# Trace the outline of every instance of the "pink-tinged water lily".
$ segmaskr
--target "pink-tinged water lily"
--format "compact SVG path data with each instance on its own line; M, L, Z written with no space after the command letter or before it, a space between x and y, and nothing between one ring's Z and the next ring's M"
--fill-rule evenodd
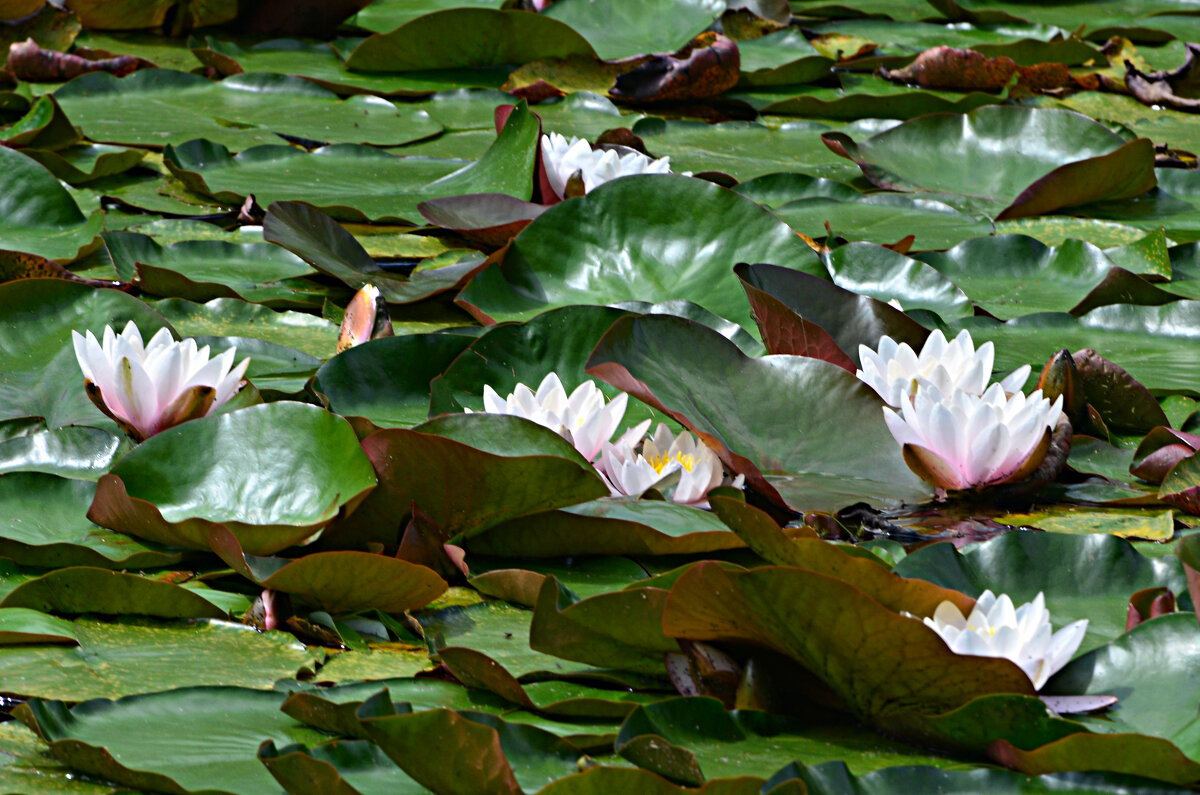
M670 174L669 158L654 159L631 149L610 149L594 150L586 140L574 137L569 140L560 134L549 131L541 137L542 162L550 185L559 198L566 198L568 182L578 172L582 180L584 192L589 192L600 185L620 177L638 174Z
M638 495L678 472L678 479L670 496L675 503L707 507L706 497L709 491L723 482L723 472L721 462L713 451L686 431L676 436L663 424L659 424L652 436L645 438L639 453L627 432L617 444L606 444L598 468L609 484L614 495ZM733 484L740 487L743 480L739 477ZM645 424L639 429L644 433Z
M855 375L874 389L888 405L899 408L904 395L912 397L920 386L927 384L934 386L945 396L957 390L981 396L989 385L994 361L994 346L990 340L976 348L968 331L964 329L949 343L940 330L932 331L918 356L907 343L897 343L889 336L882 336L877 351L860 344L859 357L862 366ZM1031 369L1025 364L999 382L1006 392L1016 392L1023 386Z
M248 358L234 366L236 348L231 348L211 359L208 345L198 349L194 339L175 342L167 329L161 329L145 345L138 327L131 320L119 336L107 326L101 343L89 330L85 336L72 332L75 353L86 381L87 394L100 410L115 421L137 442L185 421L205 416L228 401L245 383L242 379L249 362Z
M1050 677L1069 661L1083 640L1088 624L1086 619L1075 621L1053 634L1043 594L1039 593L1033 601L1016 608L1008 595L996 596L988 589L979 598L969 616L965 617L951 601L944 601L936 609L932 618L925 618L924 623L935 631L955 654L1006 658L1018 665L1030 679L1035 689L1040 690Z
M995 383L981 396L958 390L945 397L936 387L925 385L914 396L901 395L901 412L884 408L885 420L896 441L902 445L906 463L920 477L947 491L970 489L1023 479L1041 462L1049 448L1050 435L1062 412L1062 396L1052 403L1036 390L1027 397L1021 391L1008 396L1002 384Z
M518 384L512 393L503 399L490 385L484 387L483 399L486 412L523 417L553 430L569 440L580 454L590 462L595 461L605 443L609 442L623 418L628 399L628 394L620 393L612 401L606 402L603 394L593 381L584 381L568 396L557 374L552 372L543 379L535 392L523 384Z

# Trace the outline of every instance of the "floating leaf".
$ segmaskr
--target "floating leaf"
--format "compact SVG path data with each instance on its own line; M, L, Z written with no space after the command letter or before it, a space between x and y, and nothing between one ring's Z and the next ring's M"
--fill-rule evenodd
M163 432L140 444L100 480L89 516L99 524L168 544L208 550L208 530L214 526L227 526L250 554L270 554L311 536L336 516L338 508L373 486L374 477L349 424L339 417L303 404L282 402L249 408L185 423Z
M414 18L388 33L371 36L352 50L345 60L347 69L368 72L395 72L520 64L546 57L563 57L573 54L595 54L590 44L569 26L550 17L515 11L501 11L484 8L455 8L435 12Z
M759 206L711 183L679 176L647 175L622 178L601 186L578 201L560 202L529 225L512 243L502 264L483 271L459 294L458 301L471 312L499 321L525 319L551 308L573 304L613 303L626 300L655 301L685 298L722 317L750 328L750 319L731 267L739 261L770 262L823 275L823 270L806 247L788 227Z
M79 647L40 645L0 647L0 663L6 671L6 689L25 696L80 701L181 688L183 693L193 686L225 685L269 690L277 679L294 675L302 666L312 665L313 655L290 636L280 632L262 633L240 624L208 620L169 623L130 619L111 624L90 619L78 619L73 624ZM142 733L144 739L152 743L154 738Z
M1155 187L1151 143L1143 139L1127 142L1098 123L1071 112L1008 107L982 107L962 118L946 115L913 120L859 143L837 132L822 136L832 150L856 162L873 185L894 190L923 190L941 192L965 206L986 212L997 220L1038 215L1094 201L1133 197ZM1021 153L1036 150L1036 158Z
M446 591L446 583L431 569L385 555L353 551L316 552L293 560L245 555L232 532L218 527L210 535L210 543L217 554L238 573L264 588L289 594L295 599L317 605L322 610L350 613L372 608L395 614L422 607Z

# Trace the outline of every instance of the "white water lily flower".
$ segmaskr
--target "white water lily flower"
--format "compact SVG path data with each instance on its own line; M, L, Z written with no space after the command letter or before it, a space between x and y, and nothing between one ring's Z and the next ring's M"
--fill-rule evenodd
M549 131L541 137L542 159L550 185L559 198L564 198L568 183L575 172L580 172L585 192L590 192L600 185L620 177L638 174L670 174L669 157L654 159L633 150L619 151L614 149L594 150L586 140L574 137L569 140L560 134Z
M1086 619L1075 621L1052 635L1049 612L1045 608L1043 593L1039 593L1033 601L1015 609L1009 595L996 596L988 589L979 598L969 616L964 618L960 610L950 601L944 601L936 608L933 618L924 618L924 623L935 631L955 654L1006 658L1018 665L1030 679L1035 689L1040 690L1051 676L1068 662L1083 640L1088 624Z
M935 387L925 385L912 397L902 394L900 413L884 407L885 420L896 441L902 445L911 445L905 451L905 459L918 475L945 490L969 489L1015 479L1040 462L1045 453L1049 436L1061 416L1062 396L1052 403L1037 389L1027 397L1021 391L1008 396L1002 384L995 383L981 396L958 390L946 397Z
M606 404L603 393L592 380L583 381L569 396L556 373L551 372L542 381L535 392L524 384L518 384L512 393L503 399L489 384L484 387L483 398L486 412L523 417L553 430L568 440L591 463L601 454L603 445L611 439L622 419L627 405L628 395L622 392Z
M186 421L205 416L228 401L244 385L243 376L250 360L246 358L234 367L235 347L211 359L208 345L198 349L194 339L175 342L167 329L161 329L145 344L135 323L131 320L119 336L111 327L105 327L102 344L89 330L84 336L72 331L74 349L85 378L87 393L100 410L115 421L137 442Z
M881 338L877 351L862 345L858 346L861 368L855 375L878 393L888 405L898 408L904 395L914 396L919 387L927 384L935 386L944 396L958 390L981 396L989 385L994 361L994 346L990 340L976 348L968 331L964 329L949 343L940 330L932 331L918 356L907 343L897 343L887 335ZM999 382L1006 393L1016 392L1023 386L1031 369L1025 364Z
M638 495L677 472L679 477L671 495L672 502L708 508L706 497L709 491L722 483L723 475L722 466L716 454L691 434L685 431L676 436L661 422L653 435L642 441L642 449L639 454L628 433L616 444L606 444L598 468L609 484L614 495ZM743 480L740 475L733 484L740 488Z

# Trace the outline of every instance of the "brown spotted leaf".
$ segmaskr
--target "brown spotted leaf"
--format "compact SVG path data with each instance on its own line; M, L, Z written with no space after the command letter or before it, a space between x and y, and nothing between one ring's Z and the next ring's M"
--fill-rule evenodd
M21 279L42 278L63 279L82 283L97 287L122 287L119 282L82 278L53 261L34 254L5 250L0 250L0 283Z
M701 34L677 53L655 55L634 69L618 76L611 92L613 97L636 102L691 100L716 96L733 87L739 79L740 58L736 43L722 34L709 31Z
M973 50L941 46L925 50L908 66L897 70L880 69L881 75L890 81L941 90L1001 92L1016 75L1017 85L1031 91L1047 90L1063 87L1071 82L1067 65L1060 63L1043 63L1030 66L1021 66L1007 56L989 57Z
M1131 61L1125 61L1126 69L1125 84L1128 89L1139 101L1152 106L1164 106L1172 109L1189 112L1200 112L1200 73L1197 69L1197 57L1200 53L1200 43L1186 43L1187 57L1183 65L1174 70L1144 73Z
M32 38L20 43L15 43L10 46L7 58L7 69L19 79L30 82L63 82L86 73L100 71L108 72L120 77L147 66L149 62L137 57L126 55L98 60L90 60L78 55L59 52L41 48Z

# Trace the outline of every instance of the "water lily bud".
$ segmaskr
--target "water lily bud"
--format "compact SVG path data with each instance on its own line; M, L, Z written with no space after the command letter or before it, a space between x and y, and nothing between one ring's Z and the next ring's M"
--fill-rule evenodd
M120 335L106 326L102 345L90 331L84 336L72 331L74 349L84 377L87 394L96 406L137 442L188 420L205 416L226 403L245 383L242 379L249 362L248 358L234 366L235 348L231 348L211 360L209 346L198 349L193 339L175 342L167 329L160 329L146 345L135 323L131 320Z
M1062 395L1064 406L1069 414L1073 414L1076 407L1075 400L1075 386L1077 378L1077 369L1070 351L1064 348L1055 354L1048 360L1039 377L1037 388L1041 390L1044 396L1052 400Z
M366 284L357 292L346 309L340 329L336 349L337 354L373 339L393 336L393 330L384 299L374 285Z

